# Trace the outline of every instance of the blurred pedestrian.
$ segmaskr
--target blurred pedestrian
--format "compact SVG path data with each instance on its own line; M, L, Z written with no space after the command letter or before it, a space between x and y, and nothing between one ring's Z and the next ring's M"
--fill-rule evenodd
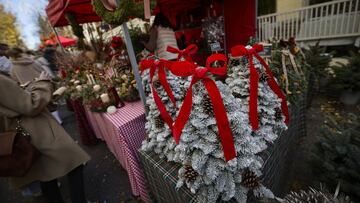
M12 48L12 49L8 51L8 54L12 60L12 65L13 63L10 73L11 77L22 85L31 87L31 85L30 85L33 81L35 79L39 76L41 72L45 70L48 73L47 69L43 67L43 66L36 62L25 54L23 52L20 48ZM61 124L62 120L57 109L57 105L55 103L51 102L48 107L48 108L52 113L56 120Z
M12 67L10 74L12 78L19 82L20 84L24 84L32 81L39 76L43 69L40 65L40 64L35 63L35 61L29 57L25 55L22 49L16 47L14 48L13 48L8 51L8 55L12 61L13 66Z
M10 60L8 59L7 52L9 48L7 44L0 43L0 72L9 76L10 75L10 71L12 67L12 64Z
M49 45L45 47L43 57L47 60L49 68L53 71L52 72L56 74L58 71L57 63L56 60L57 60L56 57L56 49L51 45Z
M174 30L170 22L166 16L162 13L160 11L155 17L154 21L150 30L150 38L148 42L147 43L143 43L146 49L147 49L151 52L155 52L155 56L156 55L160 58L168 60L173 60L177 58L177 54L174 54L167 51L167 47L170 46L175 47L173 48L178 48Z
M55 121L46 108L52 97L53 85L50 80L50 76L43 71L33 83L31 88L30 93L20 87L15 81L0 73L0 132L14 131L19 118L21 121L21 126L31 137L31 144L35 146L40 153L40 157L34 162L29 171L24 177L10 177L10 183L13 188L20 188L29 184L35 181L40 181L43 195L48 203L64 203L63 199L57 184L57 179L68 174L71 201L74 203L86 203L84 191L83 170L83 164L87 162L90 158L86 152L81 149L59 124Z

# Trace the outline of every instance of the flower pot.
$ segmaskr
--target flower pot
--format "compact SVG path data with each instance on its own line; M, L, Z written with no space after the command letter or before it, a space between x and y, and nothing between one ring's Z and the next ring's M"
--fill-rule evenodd
M356 91L346 90L342 92L340 96L340 101L345 105L352 106L350 105L355 105L359 102L360 98L360 91Z

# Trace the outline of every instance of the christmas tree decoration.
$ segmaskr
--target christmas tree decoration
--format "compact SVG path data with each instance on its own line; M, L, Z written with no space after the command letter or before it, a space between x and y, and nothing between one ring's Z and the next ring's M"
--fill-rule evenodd
M187 181L191 182L195 181L197 176L198 176L198 173L193 169L191 165L185 165L185 166L184 170L185 168L184 177L185 177Z
M279 42L274 42L272 46L273 49L271 58L270 67L278 81L279 85L286 95L290 103L295 103L303 92L307 89L306 73L306 69L308 65L305 62L305 56L292 40L286 41L282 40Z
M283 119L281 109L279 108L275 108L275 121L279 122L280 121Z
M220 81L214 82L210 73L217 74L226 74L226 56L217 54L208 58L206 67L198 67L194 64L186 61L174 62L171 68L171 72L178 76L192 76L192 80L187 91L186 96L175 121L173 130L175 140L179 135L175 151L175 155L173 160L183 165L179 171L179 179L177 183L178 188L184 185L190 189L190 191L196 195L196 202L217 202L219 199L227 201L234 197L238 202L246 202L248 192L252 192L257 196L273 198L273 193L261 184L256 185L252 178L248 183L254 185L252 188L248 188L243 185L243 179L242 174L249 170L253 171L256 177L260 177L262 167L264 162L258 154L267 148L266 141L258 136L251 136L252 130L248 122L248 116L238 103L241 102L232 96L230 89ZM204 98L208 97L211 105L213 106L214 115L209 115L204 112ZM223 66L215 68L210 65L217 60L223 62ZM178 129L181 134L175 134ZM221 119L217 118L220 114ZM215 95L218 91L219 95Z
M141 61L140 66L141 71L143 72L147 69L151 70L150 71L149 77L150 77L149 81L151 85L151 89L153 97L154 100L159 109L160 114L163 119L170 129L172 129L173 120L165 106L161 98L156 90L155 84L154 84L153 80L156 70L158 74L158 80L159 82L157 86L158 89L160 84L164 89L175 108L176 108L176 102L171 88L168 82L167 81L165 69L166 68L170 66L170 62L162 59L158 60L159 59L147 59L149 60L145 60Z
M259 73L259 78L260 82L264 82L263 83L267 82L270 78L264 70L261 70Z
M204 113L209 114L207 115L212 115L213 113L213 107L210 99L207 95L206 97L204 97L203 101L203 105Z
M160 117L162 116L159 116L155 118L155 124L156 128L159 128L160 129L164 127L164 122L162 118Z
M153 82L155 88L157 88L157 89L161 87L161 83L160 80L159 81L158 79Z
M252 190L258 187L259 186L259 182L258 178L255 173L249 170L245 171L242 175L242 184L247 188Z
M174 121L173 128L173 135L176 143L179 143L181 134L184 127L186 123L189 118L191 112L192 98L192 86L200 81L203 83L207 90L210 98L213 104L217 104L213 108L215 115L216 121L218 125L219 131L219 135L221 138L225 157L227 161L233 159L236 155L235 148L233 144L233 140L231 130L229 126L229 122L226 113L224 105L221 102L221 97L220 93L215 84L213 80L207 76L208 71L213 74L226 75L227 57L221 54L214 54L208 58L205 68L198 67L194 64L190 62L185 61L181 61L173 63L171 67L171 72L176 75L182 77L193 76L188 90L176 120ZM219 60L224 62L224 66L220 68L212 68L210 67L212 63Z
M213 75L226 75L227 69L227 58L221 54L216 54L209 57L205 67L199 67L191 61L187 61L185 57L179 57L179 61L170 63L155 59L148 59L141 63L142 74L145 92L149 92L146 104L148 110L146 129L149 137L142 143L141 151L153 151L161 157L165 157L169 161L173 161L182 165L178 173L179 177L176 187L186 186L195 194L198 202L215 202L219 199L227 201L234 197L238 202L246 202L248 192L252 192L256 196L273 198L273 193L259 182L264 161L258 154L267 148L267 142L272 142L277 138L277 134L274 135L274 128L285 129L284 120L275 124L274 117L275 113L274 106L261 106L260 111L262 124L260 130L255 133L249 124L248 110L241 104L241 99L233 97L231 90L220 81L213 81ZM172 91L171 94L166 91L159 75L160 68L164 68L167 83ZM165 124L160 108L165 108L167 114L171 117L172 125ZM154 95L160 96L163 107L159 107L154 99ZM268 99L275 102L280 109L280 100L273 95ZM174 105L169 95L174 95L176 105ZM264 92L260 91L259 98L263 96ZM154 84L158 81L158 86Z
M229 60L229 67L239 66L240 64L240 60L239 59L235 57L234 59L234 57L230 57Z
M289 114L286 99L280 88L274 78L268 66L264 60L258 55L258 52L262 51L262 46L256 43L253 47L249 46L245 48L244 46L240 45L232 48L232 57L243 56L243 59L245 59L245 67L239 66L235 66L233 72L227 80L227 82L235 94L236 95L241 95L248 96L249 100L248 101L249 115L250 123L253 129L254 130L258 130L259 126L258 110L266 110L258 107L259 101L259 97L263 96L259 93L259 89L265 91L261 94L266 94L270 97L274 97L274 99L265 101L268 102L273 101L281 104L281 110L285 117L285 123L288 124L289 120ZM259 84L261 74L265 81L266 79L266 84ZM238 77L243 76L243 80ZM259 72L261 73L259 77ZM268 76L263 76L266 74Z
M146 104L146 108L148 109L147 120L145 127L149 138L142 142L141 150L146 151L153 151L161 157L165 157L171 162L174 158L174 149L176 145L171 133L171 129L167 123L166 126L158 106L154 99L154 95L158 95L163 105L163 110L165 109L172 121L176 114L176 107L177 106L181 104L181 96L182 94L179 85L179 78L176 77L168 71L164 69L166 82L169 86L170 94L166 91L159 78L159 70L158 65L164 62L156 59L147 59L145 64L143 60L140 64L140 68L142 69L142 82L144 86L144 90L147 95ZM176 102L176 106L175 106L169 96L169 95L173 95ZM168 62L165 62L163 67L169 68ZM146 63L153 67L148 68L144 66ZM152 63L156 61L160 63ZM151 71L155 71L152 74ZM156 86L155 83L159 83Z
M176 48L169 46L167 47L167 51L171 53L178 54L177 60L180 61L186 61L193 62L193 60L191 56L195 54L197 52L198 48L195 44L190 44L186 49L182 50L180 50Z

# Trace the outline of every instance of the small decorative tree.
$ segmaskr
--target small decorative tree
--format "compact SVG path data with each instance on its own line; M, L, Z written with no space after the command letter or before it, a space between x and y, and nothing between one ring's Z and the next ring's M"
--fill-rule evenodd
M226 81L232 92L235 97L240 99L239 106L241 106L243 112L246 112L250 117L257 113L257 120L253 119L251 124L254 130L253 135L257 136L261 139L265 139L267 141L272 142L279 136L282 131L286 129L285 119L282 114L286 106L286 112L287 110L286 101L284 97L282 98L278 96L283 94L281 93L275 94L274 90L269 85L269 81L273 75L269 75L264 67L256 57L252 59L255 69L250 68L251 65L248 56L244 56L239 59L241 61L230 69L233 70L226 80ZM258 86L255 90L256 81L251 81L251 74L258 74L259 81ZM256 103L256 112L251 113L251 103ZM255 100L251 101L251 91L257 91ZM253 48L249 45L246 49L249 50ZM258 121L257 125L253 124Z
M326 123L322 126L317 139L316 148L312 151L311 162L314 173L318 180L333 188L340 182L341 190L347 194L359 199L360 197L360 161L359 157L360 153L360 123L357 115L350 114L343 118L335 115L327 115Z
M333 79L331 81L329 85L332 90L339 91L337 92L346 90L356 92L356 91L360 91L360 53L358 53L350 52L349 62L347 65L341 64L337 66L333 67L334 71Z
M165 69L169 67L169 63L163 60L153 59L149 60L145 60L140 63L140 66L143 71L142 78L143 85L147 96L146 105L148 111L146 127L146 130L148 134L148 138L142 144L141 150L148 151L153 151L161 157L166 157L170 162L173 158L174 154L175 143L171 133L172 124L171 124L163 119L167 116L172 120L176 115L176 107L174 104L178 105L181 100L182 94L179 84L179 79ZM154 94L161 99L161 102L167 113L161 113L159 109L159 103L155 103ZM164 81L160 82L159 73L159 69L163 68L162 74L165 74L166 82ZM168 84L171 92L165 90L164 85L166 83ZM150 72L154 71L154 73Z
M197 202L215 202L219 199L226 201L234 198L239 202L246 202L248 192L253 191L256 196L274 197L271 191L264 187L259 181L263 164L263 160L257 154L267 148L266 141L258 136L252 136L252 130L248 123L248 117L238 103L240 103L239 99L235 99L231 93L230 89L220 81L214 82L211 78L209 72L217 74L226 74L226 56L214 55L208 58L206 67L198 67L194 64L189 62L178 62L173 64L171 71L178 76L192 76L192 80L174 124L173 134L175 139L178 144L175 148L175 152L174 161L183 164L179 171L179 179L177 185L179 187L186 185L192 192L196 194Z

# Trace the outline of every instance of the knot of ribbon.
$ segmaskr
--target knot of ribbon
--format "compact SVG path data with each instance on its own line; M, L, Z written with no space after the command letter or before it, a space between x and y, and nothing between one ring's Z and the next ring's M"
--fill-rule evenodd
M258 119L258 110L257 112L258 104L258 91L259 75L255 66L254 67L253 59L254 57L264 66L266 73L269 77L267 83L272 90L281 100L281 108L282 112L285 117L285 123L288 124L289 122L289 113L286 98L276 81L267 63L259 56L258 52L260 52L263 50L263 46L259 44L256 44L251 47L253 48L248 49L241 45L236 46L231 49L232 56L245 56L249 59L250 73L250 87L249 110L249 119L253 130L257 130L259 128Z
M176 107L176 101L170 86L166 78L166 75L165 68L170 68L171 64L171 62L166 60L160 59L161 60L151 59L145 59L147 60L142 60L140 63L140 67L141 73L148 69L150 70L150 82L154 100L159 110L160 114L162 118L167 124L172 131L173 124L173 120L169 113L168 112L153 83L153 78L155 74L156 70L158 70L158 78L160 83L163 87L168 96L175 107Z
M182 77L187 76L192 76L192 79L179 112L178 116L174 122L173 127L173 135L176 143L179 143L182 131L189 118L191 112L192 106L192 89L193 85L200 81L203 83L207 91L213 106L214 115L216 120L219 132L220 141L224 152L224 156L227 162L228 161L236 157L236 152L233 138L232 133L224 104L220 93L213 79L208 76L208 73L224 76L227 72L227 57L222 54L214 54L208 58L206 63L206 67L199 67L195 64L191 62L187 61L182 61L174 62L171 66L171 72L175 75ZM210 65L216 61L222 61L223 63L222 67L215 68Z
M183 57L186 61L190 61L191 63L193 61L191 55L193 55L197 52L198 48L195 44L191 44L186 48L182 50L180 50L171 46L169 46L167 47L167 51L171 53L178 54L177 60L179 60Z

